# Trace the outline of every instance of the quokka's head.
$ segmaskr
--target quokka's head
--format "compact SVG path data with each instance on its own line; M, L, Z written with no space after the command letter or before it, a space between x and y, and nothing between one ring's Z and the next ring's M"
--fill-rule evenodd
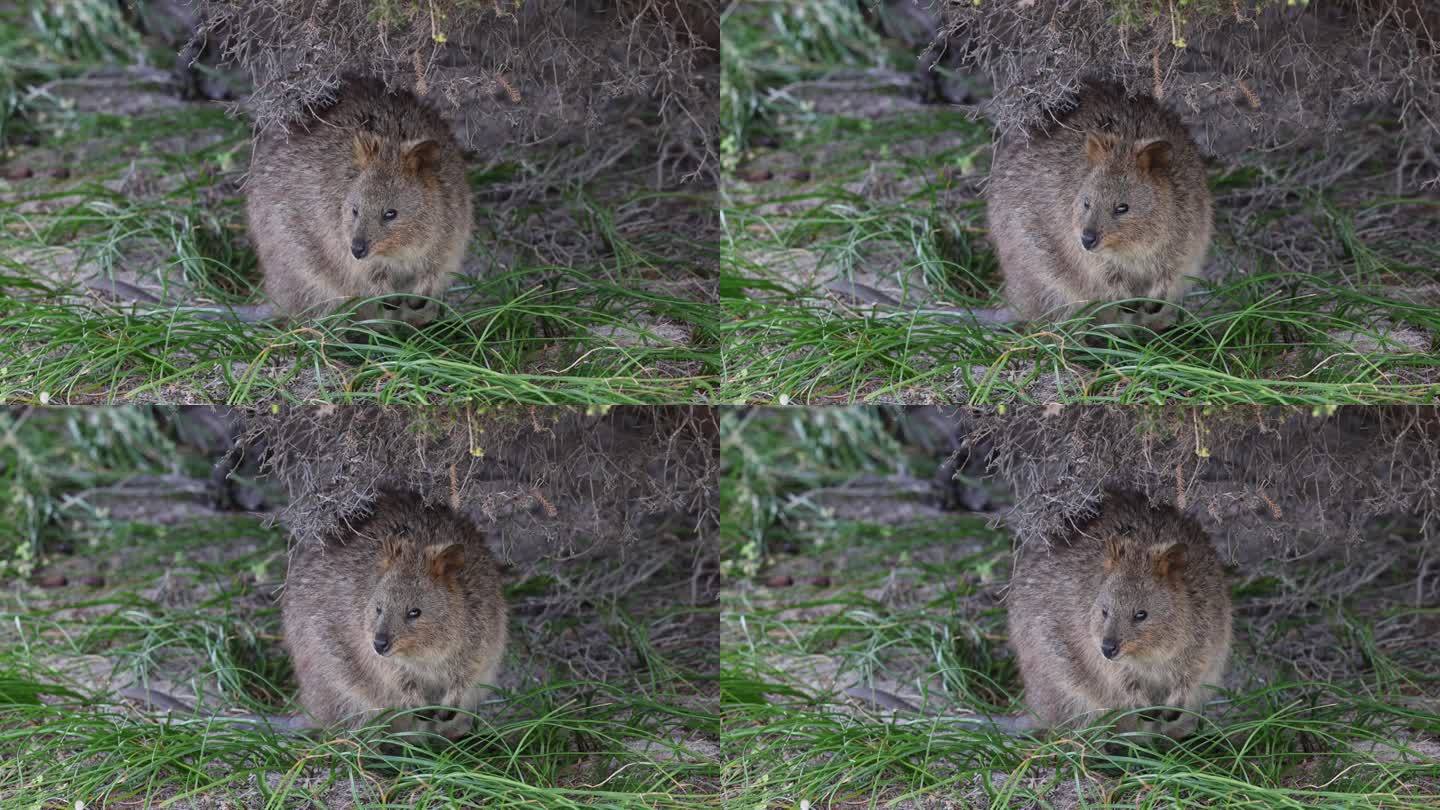
M1177 542L1141 543L1127 536L1128 527L1120 526L1104 538L1103 577L1090 610L1089 627L1096 652L1111 660L1139 660L1167 658L1177 653L1185 640L1190 607L1185 591L1186 544Z
M363 263L375 257L405 259L425 253L436 237L436 209L440 202L439 174L443 152L442 144L434 140L395 142L381 139L371 133L361 132L354 136L352 147L353 178L341 202L340 213L352 258Z
M1152 247L1165 238L1166 228L1175 217L1169 170L1173 148L1168 141L1152 139L1136 142L1105 133L1087 134L1084 150L1086 173L1073 199L1071 209L1072 236L1080 248L1091 253L1128 252L1137 248Z
M462 544L428 543L416 540L402 532L383 537L377 562L376 581L365 608L366 627L374 653L383 656L424 658L443 651L455 637L464 617L464 603L460 577L465 565L465 550Z

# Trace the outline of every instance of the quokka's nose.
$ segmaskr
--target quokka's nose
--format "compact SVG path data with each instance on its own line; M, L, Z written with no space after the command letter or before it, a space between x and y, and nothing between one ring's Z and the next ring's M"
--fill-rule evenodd
M1102 639L1101 648L1102 653L1106 659L1114 659L1118 653L1119 644L1114 639Z
M381 655L385 655L390 648L391 644L388 636L382 635L376 635L373 641L373 646L376 652Z
M1081 234L1080 239L1082 246L1087 250L1093 250L1099 240L1099 235L1094 229L1084 229Z
M353 240L350 248L353 256L357 259L363 259L368 253L368 242L362 239Z

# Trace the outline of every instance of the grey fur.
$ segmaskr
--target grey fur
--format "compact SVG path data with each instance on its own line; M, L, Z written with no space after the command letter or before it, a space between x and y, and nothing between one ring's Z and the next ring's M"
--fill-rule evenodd
M1090 303L1102 304L1128 298L1152 298L1156 302L1099 309L1097 320L1161 329L1174 321L1176 304L1202 269L1211 235L1213 214L1203 159L1179 117L1150 97L1127 98L1118 85L1090 82L1082 86L1077 108L1056 118L1045 130L1000 142L987 191L989 224L1005 278L1007 302L1025 320L1061 320ZM1080 234L1088 228L1100 237L1093 251L1083 247ZM1130 210L1115 214L1122 203Z
M370 515L324 543L302 544L294 553L281 603L285 642L293 660L303 707L319 724L360 727L386 710L439 706L450 707L430 721L418 714L402 715L392 722L397 731L422 727L453 739L469 731L475 713L498 677L507 638L507 613L496 566L477 527L447 508L426 507L415 494L382 494ZM377 653L376 641L382 634L392 646L386 654ZM415 619L406 617L413 608L421 611Z
M387 314L377 309L359 314L363 319L385 315L417 325L436 319L437 303L461 266L472 231L472 202L460 148L443 118L409 91L387 92L379 80L354 78L344 84L335 103L285 130L269 131L257 141L245 191L250 235L259 257L267 294L284 315L332 313L346 299L398 293L414 296ZM359 241L371 247L362 259L353 255L351 247ZM393 220L384 219L387 211L397 212Z
M1117 721L1120 731L1150 730L1178 739L1194 730L1198 713L1223 675L1232 641L1230 596L1217 554L1200 526L1171 507L1151 507L1142 495L1110 491L1096 517L1045 549L1041 543L1027 544L1020 553L1008 598L1010 642L1018 657L1029 708L1048 727L1087 723L1103 712L1157 706L1175 707L1152 722L1131 714ZM1106 639L1118 644L1118 654L1109 659L1101 651Z

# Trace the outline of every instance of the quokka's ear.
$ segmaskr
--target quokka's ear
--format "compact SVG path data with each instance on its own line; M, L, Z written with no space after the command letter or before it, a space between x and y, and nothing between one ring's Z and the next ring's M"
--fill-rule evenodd
M378 137L369 132L357 132L353 139L352 148L354 166L363 170L374 163L378 157L381 147L381 143Z
M1153 140L1137 144L1136 161L1137 169L1143 173L1148 173L1163 170L1169 166L1172 152L1172 145L1166 140Z
M1110 156L1117 144L1117 139L1112 135L1104 133L1091 132L1087 134L1085 146L1087 160L1093 166L1102 163Z
M412 174L418 174L438 167L442 153L440 144L436 140L408 141L402 149L402 159L405 170Z
M1167 546L1158 546L1152 549L1153 570L1157 579L1162 580L1178 581L1186 563L1185 545L1181 543L1173 543Z
M427 546L426 551L428 562L428 571L431 577L438 581L448 580L459 574L464 565L464 547L460 544L456 543L442 546L438 544Z
M1103 564L1104 570L1108 572L1121 563L1128 551L1128 544L1122 536L1112 534L1105 539L1104 546Z
M394 534L387 534L381 541L379 561L379 566L382 571L389 569L405 553L407 542L402 535Z

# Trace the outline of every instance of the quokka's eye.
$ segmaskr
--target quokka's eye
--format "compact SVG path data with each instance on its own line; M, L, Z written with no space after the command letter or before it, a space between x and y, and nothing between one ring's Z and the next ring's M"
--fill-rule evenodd
M382 610L378 605L375 609L376 615L381 615L382 611Z
M357 217L358 217L358 208L354 207L352 207L352 216Z
M407 612L407 618L412 620L419 617L421 614L421 610L417 608L413 608Z
M1083 202L1083 206L1085 210L1089 210L1091 206L1090 200L1086 199Z
M1114 210L1114 214L1118 216L1126 213L1129 209L1128 205L1123 203L1115 206Z
M1104 618L1108 618L1108 609L1106 609L1102 608L1102 617Z
M1134 621L1139 622L1144 621L1148 615L1146 611L1141 610L1134 613Z
M383 214L383 219L386 221L394 220L397 216L397 212L393 209L387 209Z

